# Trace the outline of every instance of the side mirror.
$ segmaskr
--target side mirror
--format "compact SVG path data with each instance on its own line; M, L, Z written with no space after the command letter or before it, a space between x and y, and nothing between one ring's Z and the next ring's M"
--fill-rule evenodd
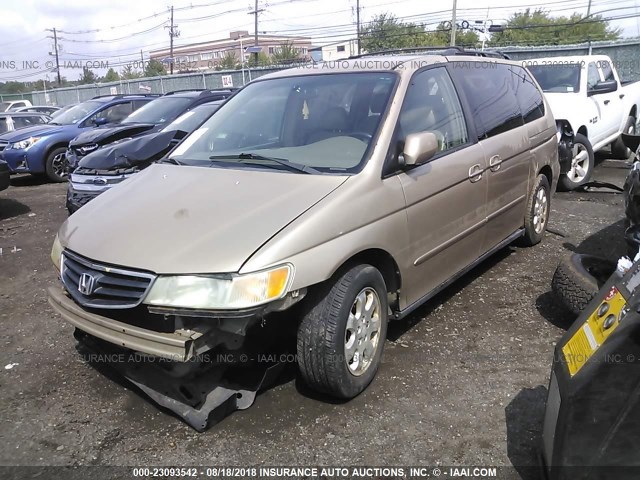
M410 133L406 138L402 155L403 159L402 166L408 167L423 164L433 157L438 150L438 141L436 135L431 132Z
M95 126L99 126L104 125L108 123L108 119L104 117L97 117L93 122Z
M616 91L618 87L618 82L615 80L609 80L607 81L602 81L597 83L592 87L588 90L587 95L590 96L598 94L608 93Z

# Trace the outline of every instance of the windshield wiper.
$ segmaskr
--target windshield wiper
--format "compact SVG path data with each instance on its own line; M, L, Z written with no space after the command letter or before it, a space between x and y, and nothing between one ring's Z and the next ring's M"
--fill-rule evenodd
M269 165L261 162L270 162L287 167L291 170L308 174L319 173L319 171L307 165L299 164L285 159L273 157L268 157L251 153L242 153L235 155L216 155L208 157L211 160L236 160L243 163L260 164L258 165L271 166Z
M167 163L177 165L184 165L184 164L176 159L171 157L167 157L160 160L159 163Z

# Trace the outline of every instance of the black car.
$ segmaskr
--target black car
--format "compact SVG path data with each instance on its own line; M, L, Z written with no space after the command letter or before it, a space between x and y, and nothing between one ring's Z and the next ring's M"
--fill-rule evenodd
M152 132L136 137L116 141L92 152L81 159L77 167L70 176L67 195L66 205L70 214L74 212L97 196L128 178L162 157L166 154L190 133L196 129L214 113L224 101L219 100L199 105L186 112L158 132Z
M71 172L83 157L103 146L124 138L131 138L143 134L157 132L184 113L199 105L212 101L223 100L229 97L234 93L236 89L218 89L214 90L180 90L167 93L131 114L116 126L107 126L88 132L84 132L70 142L67 152L67 161Z
M2 134L26 127L37 125L45 124L50 121L50 117L44 113L26 112L18 112L11 111L7 112L0 112L0 134Z
M10 183L10 173L8 165L4 160L0 160L0 191L1 191L9 187Z

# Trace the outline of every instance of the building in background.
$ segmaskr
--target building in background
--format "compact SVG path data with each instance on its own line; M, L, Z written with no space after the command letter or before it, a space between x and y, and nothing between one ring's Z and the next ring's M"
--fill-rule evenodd
M215 68L226 55L233 54L239 63L244 56L244 62L250 59L251 53L247 53L246 49L254 46L254 36L247 31L235 31L230 33L228 38L174 47L174 70L179 71L205 70ZM284 45L291 45L297 53L300 60L306 60L310 58L311 39L306 37L263 35L258 35L258 45L261 52L271 57ZM170 61L170 48L164 48L150 51L150 59L155 59L167 65Z
M316 47L315 51L320 50L321 52L321 61L331 61L345 59L358 54L357 49L357 39L352 39L350 40L345 40L328 44L321 47Z

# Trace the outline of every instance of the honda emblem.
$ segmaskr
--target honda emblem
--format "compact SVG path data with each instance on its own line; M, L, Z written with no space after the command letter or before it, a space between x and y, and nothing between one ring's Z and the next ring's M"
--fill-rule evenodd
M83 273L80 277L78 284L78 288L79 292L86 296L93 294L95 280L93 276L87 273Z

